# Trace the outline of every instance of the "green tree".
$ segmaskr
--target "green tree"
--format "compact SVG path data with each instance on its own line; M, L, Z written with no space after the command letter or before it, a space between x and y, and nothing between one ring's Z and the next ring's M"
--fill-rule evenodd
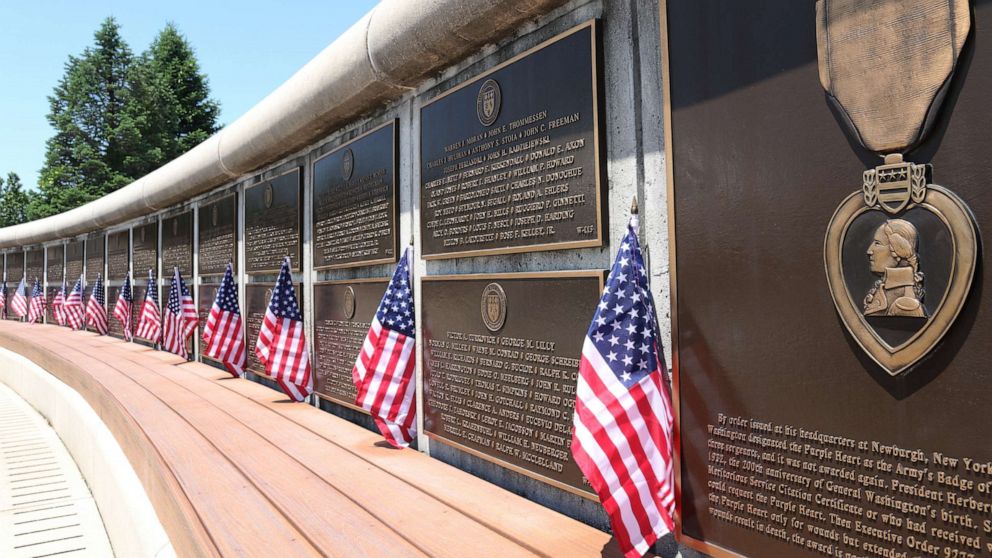
M136 63L132 81L136 91L135 98L144 101L137 110L136 118L144 123L147 162L145 166L147 172L166 162L179 156L206 139L218 130L219 103L210 98L208 79L201 71L192 46L173 24L169 23L158 35ZM161 158L153 164L147 164L156 157Z
M40 197L48 213L61 212L106 194L133 180L125 171L125 162L140 142L140 131L127 110L131 98L128 77L133 58L132 52L120 34L120 29L114 18L107 18L95 34L95 44L78 57L71 56L65 67L65 74L49 98L50 108L48 120L57 133L47 141L46 159L39 178Z
M19 177L16 173L8 172L6 183L0 177L0 227L4 227L19 224L26 221L26 213L29 201L29 194L23 190L23 186Z
M216 131L219 106L209 95L207 79L201 72L192 48L172 23L163 29L146 52L136 58L120 33L120 27L113 18L107 18L94 35L94 44L78 56L70 56L63 76L49 98L50 108L48 119L56 133L46 143L46 159L39 178L39 192L29 205L28 218L38 218L68 210L116 190L180 155Z

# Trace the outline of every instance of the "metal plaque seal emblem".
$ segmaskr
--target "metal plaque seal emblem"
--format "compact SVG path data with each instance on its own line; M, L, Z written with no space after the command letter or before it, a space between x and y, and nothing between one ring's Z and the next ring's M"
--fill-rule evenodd
M933 167L904 160L903 154L919 144L926 135L944 95L970 27L968 0L883 0L874 4L850 0L816 1L819 75L829 102L844 116L841 120L859 143L883 157L883 164L863 172L862 187L845 198L829 221L824 243L824 263L830 292L839 316L857 344L892 377L905 372L934 349L960 313L971 289L980 245L978 230L967 204L947 188L932 183ZM926 37L906 32L907 28L927 30Z
M177 219L173 219L172 224L172 235L173 237L178 236L179 224L179 220Z
M219 219L219 206L215 204L211 209L211 226L216 227L218 223Z
M348 181L352 176L354 169L354 153L350 148L346 148L342 155L341 164L341 176L343 180Z
M271 208L273 203L274 197L274 192L272 184L266 184L263 193L263 200L266 208Z
M494 123L498 117L501 107L501 90L499 85L494 79L487 79L482 85L477 96L477 115L479 120L483 125L488 127Z
M507 300L506 295L502 287L497 283L489 283L483 290L481 301L481 313L483 321L487 329L494 333L502 329L505 323L507 308Z
M353 287L349 286L344 290L343 301L343 308L342 308L345 319L350 320L354 317L356 309L356 295Z

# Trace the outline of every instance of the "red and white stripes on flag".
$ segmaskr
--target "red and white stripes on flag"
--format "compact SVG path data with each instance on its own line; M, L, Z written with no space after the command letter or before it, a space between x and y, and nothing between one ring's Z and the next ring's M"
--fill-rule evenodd
M131 342L132 336L132 304L133 298L130 278L130 274L126 274L125 279L117 301L114 307L113 315L122 325L124 339Z
M408 247L400 261L381 301L353 370L353 380L357 389L356 404L369 411L386 440L395 447L407 447L416 436L415 327L416 323L409 270L412 248Z
M53 301L52 306L53 317L59 326L66 326L66 321L63 306L64 305L67 293L67 286L64 278L61 286Z
M177 266L174 272L168 300L165 310L163 324L162 349L188 359L187 341L196 329L198 324L198 317L192 296L184 281Z
M136 336L147 340L157 344L160 340L161 336L161 316L158 305L157 289L153 273L149 269L149 276L145 296L139 311L138 321L135 333Z
M304 324L293 285L290 270L290 260L287 256L283 263L264 318L255 347L256 355L265 368L266 373L273 378L294 401L302 401L313 392L313 381L304 331Z
M104 287L101 276L98 274L97 279L93 287L88 301L86 307L86 318L87 326L94 328L97 333L101 335L106 335L108 331L108 317L105 304L105 296Z
M637 218L633 215L583 346L577 385L573 437L571 446L574 459L600 498L622 551L629 558L643 556L660 537L674 530L675 494L673 467L673 412L664 377L665 365L658 348L653 302L636 233Z
M10 305L14 313L17 317L22 318L26 316L28 312L28 305L27 294L25 291L26 287L24 278L22 278L11 299Z
M223 280L218 290L203 332L203 355L221 362L234 377L239 377L243 374L247 356L246 352L244 323L239 308L237 290L234 283L232 266L229 262Z
M4 274L4 278L2 284L0 287L0 318L6 319L7 309L7 287L6 274Z
M38 323L42 322L45 314L46 304L46 298L43 290L37 278L36 278L33 286L31 299L29 304L28 323Z
M78 330L82 327L83 323L82 288L83 277L80 277L72 290L68 295L62 306L66 324L74 330Z

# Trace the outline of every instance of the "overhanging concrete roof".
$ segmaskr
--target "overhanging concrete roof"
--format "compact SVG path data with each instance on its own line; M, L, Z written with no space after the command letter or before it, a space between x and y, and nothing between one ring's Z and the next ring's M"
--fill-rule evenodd
M524 20L540 16L565 3L563 0L384 0L255 107L214 135L175 160L115 192L73 210L36 221L0 229L0 248L28 245L61 239L112 226L164 209L251 172L313 142L361 114L396 99L432 75L457 62L481 46L509 34Z

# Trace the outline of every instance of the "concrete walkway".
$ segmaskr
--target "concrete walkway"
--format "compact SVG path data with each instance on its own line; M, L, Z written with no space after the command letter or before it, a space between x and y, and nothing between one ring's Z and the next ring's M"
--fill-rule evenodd
M75 463L55 432L41 416L7 386L0 384L0 556L12 558L39 558L53 556L111 557L113 553L103 523L92 496Z

